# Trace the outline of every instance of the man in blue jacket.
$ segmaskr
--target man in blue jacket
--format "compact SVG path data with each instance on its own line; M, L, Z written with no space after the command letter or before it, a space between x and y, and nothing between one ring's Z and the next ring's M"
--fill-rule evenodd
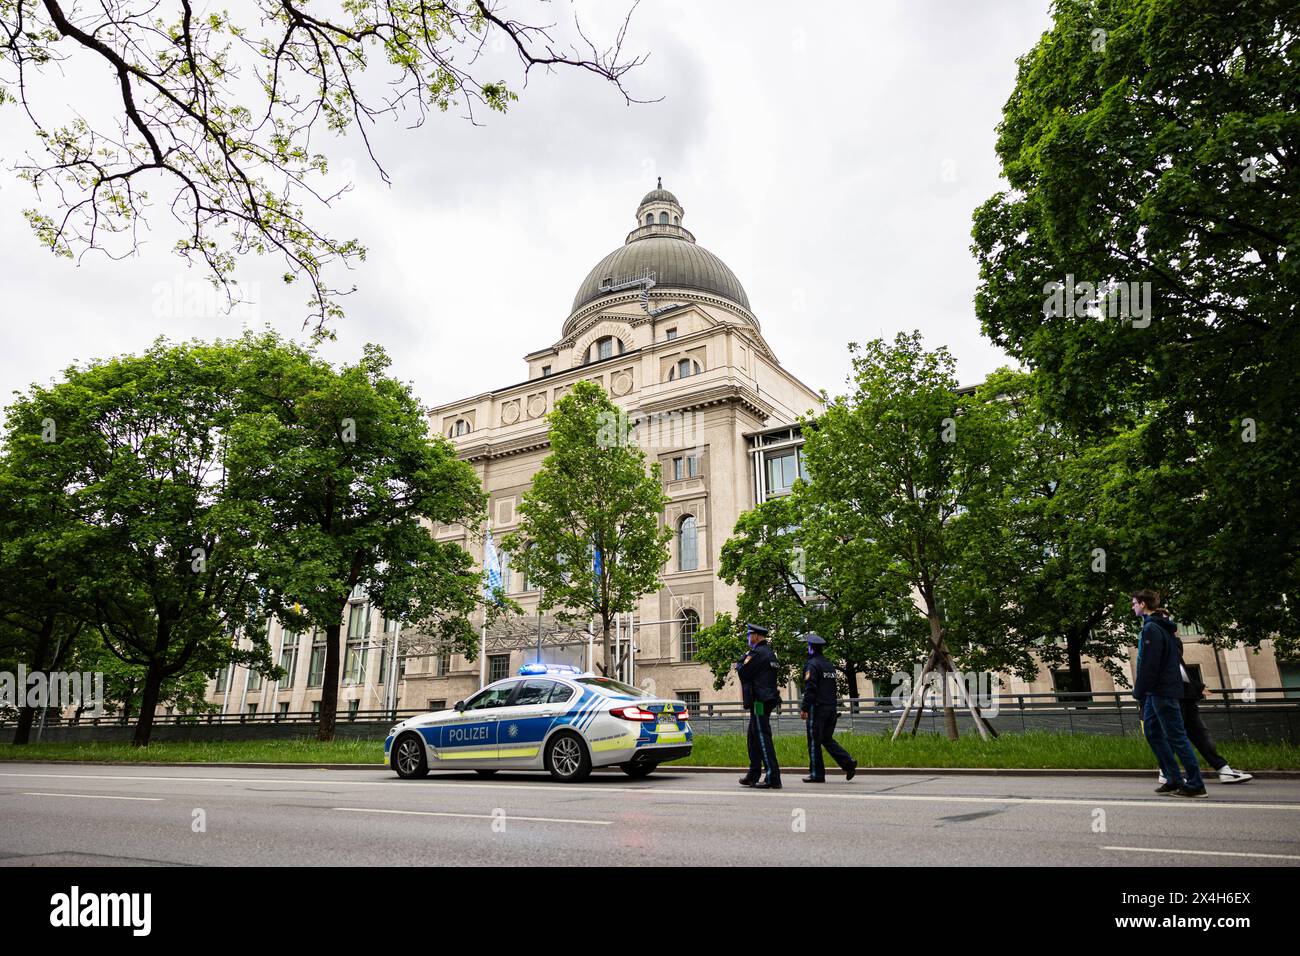
M1132 594L1133 613L1144 621L1139 639L1133 694L1142 707L1142 724L1145 736L1156 757L1166 781L1156 790L1157 794L1204 798L1207 794L1198 764L1183 722L1180 704L1183 688L1180 666L1182 656L1172 619L1156 613L1161 598L1155 591L1143 589Z

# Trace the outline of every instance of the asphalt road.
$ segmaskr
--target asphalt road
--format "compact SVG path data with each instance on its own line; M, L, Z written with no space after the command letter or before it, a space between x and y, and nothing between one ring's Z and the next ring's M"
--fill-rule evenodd
M422 781L401 781L387 771L156 767L0 763L0 865L523 865L574 864L1053 865L1296 866L1300 861L1300 780L1275 780L1228 786L1210 783L1211 799L1191 800L1156 797L1154 780L1050 777L860 775L807 786L792 776L780 793L739 788L736 775L659 772L644 781L631 781L620 773L598 773L582 785L562 785L536 774L434 774Z

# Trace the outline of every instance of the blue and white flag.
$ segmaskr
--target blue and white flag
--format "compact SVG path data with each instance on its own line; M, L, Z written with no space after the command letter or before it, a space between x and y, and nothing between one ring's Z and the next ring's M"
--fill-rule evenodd
M484 573L485 577L484 594L485 598L492 598L502 590L502 571L500 559L493 540L491 530L489 526L485 543L484 562Z

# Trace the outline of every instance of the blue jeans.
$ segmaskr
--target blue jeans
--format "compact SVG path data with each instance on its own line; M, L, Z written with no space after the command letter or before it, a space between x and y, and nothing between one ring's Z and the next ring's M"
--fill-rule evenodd
M1178 699L1148 695L1144 701L1142 721L1146 738L1157 759L1162 773L1168 782L1176 785L1184 783L1188 788L1201 789L1204 784L1196 757L1186 732ZM1180 772L1179 760L1186 774Z

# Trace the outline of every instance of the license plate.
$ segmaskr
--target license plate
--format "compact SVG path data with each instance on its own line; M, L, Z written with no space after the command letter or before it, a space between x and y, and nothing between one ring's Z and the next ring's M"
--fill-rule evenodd
M660 734L669 733L676 733L679 729L677 723L659 723L656 728L656 733Z

